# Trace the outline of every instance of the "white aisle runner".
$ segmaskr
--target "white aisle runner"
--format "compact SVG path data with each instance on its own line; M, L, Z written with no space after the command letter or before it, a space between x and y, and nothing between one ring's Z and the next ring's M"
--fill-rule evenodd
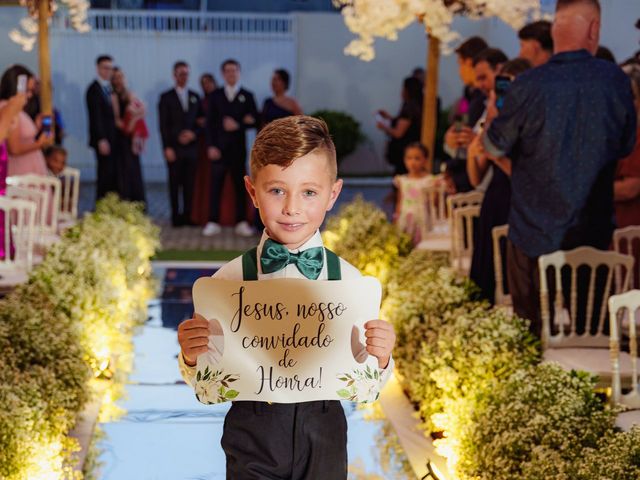
M224 455L220 446L224 416L230 404L206 406L197 402L191 389L182 383L177 367L176 356L179 350L175 328L185 313L189 311L188 282L202 270L170 269L157 267L155 272L161 280L168 274L169 280L160 287L166 299L155 302L149 310L150 319L135 340L135 367L126 390L128 397L117 403L128 412L117 421L100 425L107 436L98 444L102 452L99 458L103 465L98 478L106 480L208 480L225 478ZM395 455L393 447L399 443L392 428L386 420L367 420L364 416L371 416L371 411L356 410L352 403L343 403L348 421L348 451L350 467L349 480L414 480L415 476L403 473L408 464L403 456Z

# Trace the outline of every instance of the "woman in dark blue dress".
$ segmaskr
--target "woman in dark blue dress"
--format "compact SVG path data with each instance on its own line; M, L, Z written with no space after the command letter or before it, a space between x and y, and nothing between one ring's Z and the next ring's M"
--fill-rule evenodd
M290 75L285 69L278 69L274 71L271 81L271 86L274 96L266 99L263 105L262 114L262 127L274 120L294 115L300 115L303 113L297 101L292 97L287 95L286 93L290 85Z

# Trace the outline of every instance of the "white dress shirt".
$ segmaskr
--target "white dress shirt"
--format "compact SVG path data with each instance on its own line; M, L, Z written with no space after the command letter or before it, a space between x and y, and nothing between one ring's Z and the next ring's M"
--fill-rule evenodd
M183 88L176 86L175 89L176 92L180 101L182 107L184 112L188 111L189 107L189 93L187 88Z
M296 265L290 264L278 271L268 274L262 273L259 261L264 243L268 239L268 235L264 232L257 248L258 270L258 280L262 280L282 278L290 278L305 279L304 275L299 271ZM212 277L217 279L243 281L242 255L221 267ZM217 362L221 361L224 343L222 335L216 335L214 331L209 341L209 351L207 355L210 361ZM368 356L365 345L361 342L359 329L353 327L351 338L352 349L356 361L364 362ZM196 367L187 366L184 360L182 354L178 355L181 376L187 384L195 386ZM362 276L359 270L340 257L341 278L345 280L358 278ZM310 239L297 249L289 251L296 253L315 247L323 247L321 232L317 231ZM390 359L388 366L381 370L383 385L387 381L394 367L393 359ZM325 250L323 267L317 280L328 280L328 272Z
M240 87L238 83L237 83L233 86L232 86L225 84L224 87L225 96L229 102L233 102L240 89Z

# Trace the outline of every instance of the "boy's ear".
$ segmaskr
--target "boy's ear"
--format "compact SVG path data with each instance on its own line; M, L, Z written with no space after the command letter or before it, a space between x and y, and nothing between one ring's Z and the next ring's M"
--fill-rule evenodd
M342 189L343 185L343 179L339 179L335 181L332 187L329 203L328 203L326 211L330 211L333 207Z
M259 208L257 200L256 191L255 187L251 179L248 175L245 175L244 179L245 185L245 187L252 200L253 204L255 208Z

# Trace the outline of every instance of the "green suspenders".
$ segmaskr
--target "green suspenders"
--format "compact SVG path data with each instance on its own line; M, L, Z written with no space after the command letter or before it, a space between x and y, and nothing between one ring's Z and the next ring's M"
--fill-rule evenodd
M255 247L244 253L242 257L243 280L247 281L258 280L257 247ZM339 257L329 249L325 248L327 262L328 280L341 280L341 270Z

